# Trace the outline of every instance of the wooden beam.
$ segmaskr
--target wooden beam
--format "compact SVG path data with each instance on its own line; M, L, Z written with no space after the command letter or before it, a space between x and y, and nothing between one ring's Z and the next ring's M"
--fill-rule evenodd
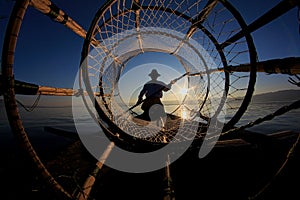
M115 145L114 142L110 142L103 154L101 156L96 164L96 168L94 170L88 177L85 182L83 186L83 191L81 191L78 195L77 200L86 200L90 199L89 195L96 180L96 177L102 168L105 162L110 154L112 150Z
M257 72L264 72L268 74L286 74L291 75L300 74L300 57L289 57L285 58L279 59L274 59L263 61L257 62ZM226 70L227 71L231 73L232 72L250 72L251 68L251 64L247 62L247 64L234 65L234 66L230 65ZM197 73L193 73L188 76L198 76L211 73L220 72L224 72L225 70L224 68L218 68L214 69L210 69L207 71L202 71Z
M267 12L249 25L248 26L246 31L250 33L251 33L262 27L267 24L279 17L290 10L298 5L299 6L300 5L299 0L283 0L274 7ZM241 30L241 31L234 35L230 38L221 44L221 47L224 48L229 45L244 37L245 33L245 30Z
M42 13L48 16L53 20L64 25L74 32L75 33L85 39L86 37L87 32L77 23L71 18L63 11L57 6L49 0L31 0L29 5L40 11ZM97 40L93 38L91 42L92 42L93 45L98 46L99 44L99 42Z

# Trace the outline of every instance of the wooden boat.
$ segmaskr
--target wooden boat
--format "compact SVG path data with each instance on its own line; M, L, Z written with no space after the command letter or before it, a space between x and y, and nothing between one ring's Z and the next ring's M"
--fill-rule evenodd
M249 197L253 197L268 184L271 184L264 189L263 193L257 196L264 199L272 199L276 197L288 198L297 197L297 185L299 182L299 177L297 171L299 167L299 148L294 146L297 139L299 140L299 133L288 131L280 132L267 135L253 132L244 131L239 138L224 139L220 139L208 156L202 159L198 159L199 147L196 143L188 149L186 153L173 163L170 166L172 195L177 199L208 198L217 198L246 199ZM121 192L123 197L133 199L161 199L167 194L163 191L167 188L167 182L164 169L144 174L134 174L123 172L104 166L101 171L97 176L97 180L93 186L90 196L94 198L118 198ZM93 170L90 164L97 162L86 150L78 140L73 137L78 134L51 127L45 129L55 134L74 139L74 143L58 154L54 159L49 161L47 165L48 169L55 168L57 175L61 174L65 174L70 165L73 169L79 169L78 160L80 160L80 167L83 178ZM67 180L63 185L74 189L75 185L71 186ZM114 192L118 189L118 193Z

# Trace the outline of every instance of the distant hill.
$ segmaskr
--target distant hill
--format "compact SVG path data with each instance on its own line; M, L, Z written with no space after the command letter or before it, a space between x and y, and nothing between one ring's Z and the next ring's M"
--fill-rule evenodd
M256 95L253 96L252 101L288 101L292 102L293 101L300 100L300 90L281 90L283 91L278 91L267 93L260 94Z

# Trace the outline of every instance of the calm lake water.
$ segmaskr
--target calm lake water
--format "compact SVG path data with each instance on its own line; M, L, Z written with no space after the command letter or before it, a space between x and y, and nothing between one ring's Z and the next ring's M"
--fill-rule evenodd
M41 106L36 108L33 112L26 112L23 108L19 108L23 124L31 140L35 143L36 147L41 149L54 148L58 140L63 143L68 141L68 140L44 131L45 126L57 127L70 130L76 131L74 124L72 110L72 106L62 107L45 107ZM268 121L247 130L250 130L267 134L277 132L288 130L296 131L300 131L300 108L289 112L270 121ZM273 112L285 105L288 105L292 102L257 102L251 104L246 112L236 126L241 126ZM2 101L0 108L0 144L2 147L7 145L14 140L13 139L8 122L4 106ZM87 123L86 126L89 127L88 123L90 123L89 116L86 112L82 119L82 123ZM165 105L169 110L171 105ZM227 113L231 113L229 109Z

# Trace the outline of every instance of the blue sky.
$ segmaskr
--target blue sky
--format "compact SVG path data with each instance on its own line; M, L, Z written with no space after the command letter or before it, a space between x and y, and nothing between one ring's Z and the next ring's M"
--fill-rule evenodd
M19 35L16 53L14 70L16 79L26 81L40 85L44 85L48 86L72 88L77 71L79 67L83 39L75 34L71 31L60 24L54 22L33 8L29 7L27 11L22 25L21 34ZM300 56L300 46L299 23L297 17L297 9L295 8L280 18L262 28L256 31L252 34L258 55L258 59L262 61L267 59ZM85 29L88 30L90 24L102 1L96 0L79 1L69 0L53 1L53 2L61 8L72 18ZM281 1L277 0L265 0L267 1L255 0L250 1L244 0L231 0L232 4L239 10L245 20L248 24L260 16L266 11ZM285 89L298 89L287 82L289 75L267 75L259 72L255 92L260 93L274 91ZM1 16L9 16L14 2L7 0L2 0L0 3L0 10ZM4 39L4 32L9 18L0 19L0 33L1 45Z

